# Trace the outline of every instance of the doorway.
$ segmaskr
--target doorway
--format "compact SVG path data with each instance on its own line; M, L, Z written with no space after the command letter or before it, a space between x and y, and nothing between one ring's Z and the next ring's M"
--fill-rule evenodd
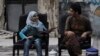
M18 28L19 18L20 15L28 13L28 12L33 10L36 11L37 11L37 0L5 0L5 7L6 5L5 10L5 16L7 24L7 30L14 32L18 32Z

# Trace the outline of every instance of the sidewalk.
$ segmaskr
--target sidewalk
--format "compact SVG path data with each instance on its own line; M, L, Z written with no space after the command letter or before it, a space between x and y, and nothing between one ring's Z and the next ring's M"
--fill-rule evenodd
M0 36L0 56L12 56L12 52L13 40L8 38L9 37L6 37L2 36L4 37ZM49 41L49 51L52 49L58 50L58 38L50 38ZM100 43L99 45L100 39L96 39L96 37L93 37L92 39L92 43L93 47L98 48L100 51ZM62 56L69 56L67 50L62 50ZM35 51L31 50L30 52L30 56L36 56L36 51L34 50ZM82 50L82 54L83 52L82 56L85 56L86 52L85 50ZM21 50L20 55L21 56L23 55L23 50ZM44 51L43 49L43 53L44 55ZM10 36L12 36L11 34ZM100 53L99 52L99 54L100 54Z

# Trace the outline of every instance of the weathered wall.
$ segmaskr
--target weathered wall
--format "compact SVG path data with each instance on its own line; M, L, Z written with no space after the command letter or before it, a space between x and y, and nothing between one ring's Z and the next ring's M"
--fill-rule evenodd
M0 0L0 30L3 29L4 25L4 0Z
M83 2L83 0L69 0L72 2Z
M59 15L59 1L57 0L50 0L49 3L48 12L48 16L49 28L58 27L58 23ZM57 28L51 33L52 37L58 37L58 35Z
M40 13L47 13L47 16L49 24L49 29L55 27L59 26L58 25L59 11L59 3L58 2L60 1L56 0L38 0L38 9ZM50 36L55 37L59 36L58 35L57 29L54 30L54 31L50 33Z
M47 13L48 5L48 0L38 0L38 12L42 13L44 13L42 14Z

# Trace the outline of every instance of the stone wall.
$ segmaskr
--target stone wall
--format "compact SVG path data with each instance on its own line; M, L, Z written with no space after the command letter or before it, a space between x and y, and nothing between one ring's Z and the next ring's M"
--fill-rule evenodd
M49 28L58 27L58 23L59 15L59 1L57 0L51 0L49 1L48 12L48 16ZM58 37L58 31L57 33L58 28L56 28L52 33L51 31L51 36L54 37Z
M4 28L4 0L0 0L0 30Z
M59 26L58 25L59 11L59 1L57 0L38 0L38 9L40 13L47 13L47 17L49 24L49 29L55 27ZM52 37L57 37L58 36L57 27L53 32L49 33L51 34L50 37L52 34Z
M47 13L48 5L48 0L38 0L38 11L39 13L43 13L43 14Z
M83 0L69 0L72 2L83 2Z

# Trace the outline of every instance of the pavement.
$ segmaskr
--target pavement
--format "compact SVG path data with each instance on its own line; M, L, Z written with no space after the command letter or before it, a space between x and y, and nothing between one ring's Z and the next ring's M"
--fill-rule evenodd
M12 51L13 41L11 37L14 36L12 34L14 33L10 32L8 35L4 36L5 35L0 35L0 56L12 56ZM57 51L58 49L58 45L57 47L58 43L58 38L50 37L49 42L49 52L53 49ZM96 35L95 37L92 37L92 42L91 42L93 47L98 48L96 49L100 50L100 37L99 39ZM36 50L30 50L30 56L36 56ZM62 50L62 56L69 56L67 50ZM85 53L86 55L86 50L82 50L82 56L86 56ZM23 56L23 50L20 51L20 56ZM44 54L44 49L43 51L43 56ZM100 52L98 53L100 54ZM10 35L9 36L9 34L10 34ZM7 36L8 36L8 37L7 38ZM99 55L99 56L100 56L100 55Z

